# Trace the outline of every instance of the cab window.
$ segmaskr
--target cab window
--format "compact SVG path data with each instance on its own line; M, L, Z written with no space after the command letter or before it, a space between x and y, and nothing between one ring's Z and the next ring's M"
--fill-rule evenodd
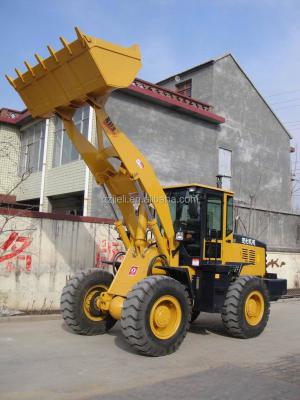
M222 200L220 197L214 196L210 196L210 194L207 198L207 206L206 231L206 235L209 239L214 237L220 239L222 235Z
M191 231L195 233L200 233L200 203L197 192L192 192L185 188L181 189L167 193L167 197L174 226L174 230L176 231L181 229L185 231Z
M227 200L227 213L226 230L226 236L227 236L233 232L233 197L228 197Z
M188 238L188 242L184 243L184 247L189 256L200 256L201 244L200 242L201 238L201 202L199 198L199 192L193 188L184 188L180 189L167 191L167 197L169 204L175 233L179 231L185 232Z

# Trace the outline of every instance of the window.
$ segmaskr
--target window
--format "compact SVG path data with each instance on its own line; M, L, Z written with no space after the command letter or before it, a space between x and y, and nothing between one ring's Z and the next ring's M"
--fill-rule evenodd
M166 193L174 226L175 230L179 230L181 228L185 228L182 230L187 230L192 232L200 230L200 202L198 197L198 193L185 188L181 189L171 190Z
M191 256L200 256L201 248L201 244L200 240L201 234L201 203L199 198L199 194L195 188L183 188L181 189L170 189L166 191L168 201L170 208L173 224L175 232L182 231L184 235L188 235L189 239L184 245L186 252Z
M227 236L233 232L233 197L228 197L227 200L227 213L226 230L226 236Z
M44 147L46 121L40 121L21 131L21 146L19 168L19 176L26 172L36 172L42 170Z
M176 84L176 92L181 95L188 97L191 97L192 93L192 80L190 79L183 82Z
M220 180L221 186L220 184L221 188L222 188L230 190L231 188L231 183L232 173L231 169L232 157L232 152L229 150L223 148L219 148L219 163L218 176Z
M39 198L35 198L33 199L23 200L19 203L18 204L17 202L15 207L19 209L24 209L34 211L39 211L40 201L40 199Z
M207 225L206 234L208 238L215 236L213 234L212 236L212 231L215 231L215 235L217 239L221 238L222 234L222 201L220 197L212 196L208 196L207 201L207 216L206 227Z
M74 193L69 193L62 195L52 196L48 197L51 207L53 213L57 213L71 215L77 215L82 216L83 214L84 192L72 192Z
M69 138L65 130L64 131L63 123L61 119L56 116L54 121L55 127L54 155L53 160L53 167L59 166L74 161L79 160L80 156L75 147ZM84 106L76 111L73 118L74 123L77 129L86 137L88 136L89 122L89 114L90 106Z

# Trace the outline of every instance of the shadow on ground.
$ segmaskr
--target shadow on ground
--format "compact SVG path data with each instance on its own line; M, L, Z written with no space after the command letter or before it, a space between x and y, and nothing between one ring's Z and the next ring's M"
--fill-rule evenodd
M189 332L197 334L208 335L212 333L219 335L228 337L228 335L225 330L220 314L215 314L201 313L199 317L192 323L190 327Z
M210 314L202 313L190 326L189 332L195 334L206 335L215 334L223 336L228 336L224 328L221 318L219 314ZM118 322L107 334L114 337L114 341L116 346L122 350L132 354L140 354L133 350L130 346L125 340L121 332L120 325ZM62 329L68 333L77 335L64 321L61 325Z

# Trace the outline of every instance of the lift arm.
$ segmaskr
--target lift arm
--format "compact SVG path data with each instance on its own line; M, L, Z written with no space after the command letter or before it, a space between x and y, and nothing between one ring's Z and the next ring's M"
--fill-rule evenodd
M112 90L129 86L132 82L141 66L140 53L137 44L127 49L84 34L76 27L77 40L69 44L64 38L60 38L63 48L57 52L48 46L51 56L45 59L35 54L38 64L33 67L26 61L27 72L23 73L16 69L18 77L14 79L7 77L10 83L21 96L33 117L46 117L55 114L61 118L70 139L85 162L99 185L104 185L112 195L112 200L122 213L124 220L114 223L126 248L131 250L131 254L139 254L143 257L151 247L151 256L164 255L169 265L176 265L174 231L169 206L164 192L152 167L144 156L122 131L111 121L105 110L105 103ZM76 109L87 103L95 110L98 146L96 147L86 139L82 133L78 131L72 119ZM141 204L137 213L131 200L138 195ZM152 231L155 240L146 238L148 228ZM104 147L104 133L109 141L110 146ZM118 169L111 163L111 159L119 160ZM127 231L123 226L124 221ZM160 223L159 228L157 217Z

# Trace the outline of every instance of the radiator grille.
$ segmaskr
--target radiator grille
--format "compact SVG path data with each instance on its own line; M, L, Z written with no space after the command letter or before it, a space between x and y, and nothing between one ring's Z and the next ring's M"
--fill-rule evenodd
M255 250L249 250L246 248L242 248L242 260L247 263L255 264L256 260L256 255Z
M246 248L242 248L242 257L243 261L248 262L248 250Z
M255 250L249 250L249 254L248 252L249 258L248 256L248 261L254 264L255 264L256 259L255 254Z

